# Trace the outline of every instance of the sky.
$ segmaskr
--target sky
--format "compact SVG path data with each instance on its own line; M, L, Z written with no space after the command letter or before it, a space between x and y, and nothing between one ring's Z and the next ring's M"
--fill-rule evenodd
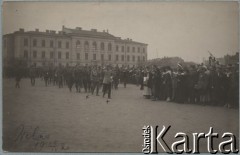
M185 61L202 62L204 58L207 59L209 55L208 50L216 57L221 57L227 54L234 54L239 51L239 7L237 2L3 2L3 34L11 33L23 28L27 31L35 30L37 27L40 31L53 30L60 31L63 25L69 28L81 27L85 30L96 29L99 31L108 30L110 34L124 39L129 38L136 41L148 44L147 50L148 52L148 59L177 56L182 57Z

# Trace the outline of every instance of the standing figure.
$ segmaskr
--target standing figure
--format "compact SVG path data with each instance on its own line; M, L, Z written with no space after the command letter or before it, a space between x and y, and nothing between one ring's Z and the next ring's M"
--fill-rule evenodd
M100 80L99 82L100 78L100 73L98 69L96 68L98 67L93 67L93 70L92 68L90 76L91 78L91 93L93 94L96 87L96 96L99 96L99 86Z
M15 67L16 70L15 71L15 79L16 83L15 86L16 88L20 88L20 83L22 76L23 78L22 67L20 66Z
M148 69L149 68L147 68L144 73L144 86L146 86L146 88L144 92L144 94L145 98L150 99L152 91L151 93L151 90L152 80L149 78L151 78L151 74Z
M122 73L122 79L124 84L124 88L126 88L127 83L128 79L128 72L126 68L125 68Z
M31 79L31 85L34 86L35 84L36 72L36 68L35 67L31 67L29 71L30 81Z
M110 66L107 66L106 70L104 71L103 86L103 98L107 92L108 96L109 100L111 97L111 78L112 74L110 68Z
M45 86L49 85L48 84L49 76L49 71L46 69L45 68L44 75L43 74L44 78Z

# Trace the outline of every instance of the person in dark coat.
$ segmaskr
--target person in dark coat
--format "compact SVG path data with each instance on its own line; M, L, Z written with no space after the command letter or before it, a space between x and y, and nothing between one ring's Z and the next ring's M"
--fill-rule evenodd
M49 80L49 71L46 67L44 70L44 76L43 74L45 85L46 86L48 86Z
M72 88L74 84L74 72L73 68L68 67L66 71L66 82L68 87L70 91L71 92L72 92Z
M82 82L82 74L83 76L82 68L80 66L76 66L74 70L74 78L76 90L77 93L80 93L81 92Z
M15 68L15 82L16 80L15 88L20 88L20 82L23 76L23 70L21 65L17 66Z
M185 97L185 88L184 84L185 80L184 82L185 78L184 80L185 76L185 73L183 68L179 63L178 67L178 71L176 77L177 82L176 83L176 88L175 101L178 103L184 103Z
M129 78L128 71L126 68L124 69L123 70L122 75L122 79L124 84L124 88L126 88L128 79Z
M29 75L31 81L31 85L34 86L35 84L36 73L36 69L33 65L31 68L30 66Z

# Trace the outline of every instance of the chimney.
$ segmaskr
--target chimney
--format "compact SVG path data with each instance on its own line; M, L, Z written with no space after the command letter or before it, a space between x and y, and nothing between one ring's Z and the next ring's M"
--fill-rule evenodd
M46 30L46 33L49 33L49 30Z
M24 29L22 28L19 29L20 32L24 32Z
M39 32L39 29L35 29L35 32Z
M107 28L107 32L108 34L108 30Z
M83 29L80 27L76 27L76 30L80 30L79 31Z
M97 29L91 29L92 32L97 32Z

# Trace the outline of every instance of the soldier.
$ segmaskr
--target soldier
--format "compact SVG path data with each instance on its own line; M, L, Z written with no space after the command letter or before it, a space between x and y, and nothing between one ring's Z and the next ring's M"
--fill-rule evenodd
M20 64L19 66L18 66L16 66L15 69L15 78L16 82L15 86L16 88L20 88L20 83L22 76L23 78L23 72L22 74L23 70Z
M99 82L100 78L100 73L97 67L98 66L94 66L91 71L91 76L90 74L91 80L91 93L93 94L96 87L96 96L99 96L99 84L100 80Z
M43 75L45 83L45 86L48 86L49 74L49 72L47 68L45 68L44 71L44 75Z
M127 83L128 79L128 72L127 68L124 68L122 74L122 79L124 84L124 88L126 88Z
M113 72L113 87L115 90L118 89L119 79L119 73L118 69L115 69Z
M111 81L112 83L111 79L112 73L110 69L110 66L107 66L105 71L104 71L103 86L103 98L107 92L108 94L108 99L111 99Z
M76 66L74 70L74 80L75 82L76 92L80 93L81 92L82 82L82 68L78 66Z
M33 66L31 66L29 72L30 79L31 81L31 85L34 86L35 84L36 72L36 68Z
M59 88L63 88L63 79L64 81L63 76L63 69L60 67L57 72L58 86Z
M66 70L66 82L70 91L71 93L72 91L72 87L74 83L74 75L73 68L68 68L68 70Z
M86 94L88 91L88 79L89 81L88 77L88 73L87 68L85 65L82 71L82 79L85 92Z

